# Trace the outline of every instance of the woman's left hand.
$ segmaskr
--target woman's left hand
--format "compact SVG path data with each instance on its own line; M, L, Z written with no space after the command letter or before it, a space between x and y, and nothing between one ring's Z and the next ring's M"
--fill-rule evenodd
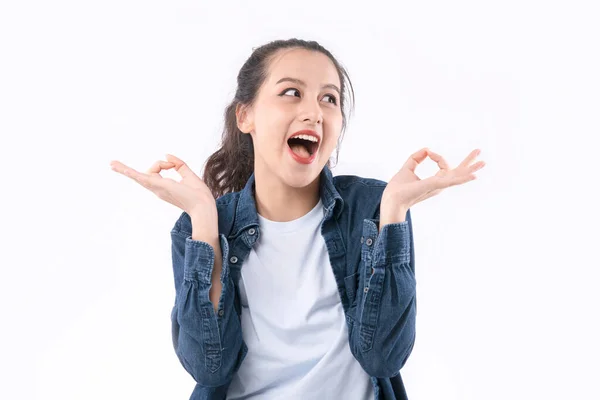
M407 210L414 205L439 193L444 189L448 187L462 184L476 179L474 173L485 166L485 162L481 161L471 164L480 153L479 149L473 150L456 168L451 169L442 156L433 152L427 148L423 148L410 156L398 173L394 175L387 185L383 193L380 208L381 220L392 220L399 216L403 221ZM440 169L434 176L421 180L415 173L415 168L428 157L437 163Z

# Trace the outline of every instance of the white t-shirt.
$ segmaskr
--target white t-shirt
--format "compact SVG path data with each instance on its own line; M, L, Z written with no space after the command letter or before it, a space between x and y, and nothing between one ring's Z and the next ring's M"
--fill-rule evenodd
M374 396L373 385L370 378L351 353L348 341L348 332L344 313L324 239L321 234L321 225L324 215L324 205L320 201L309 213L295 220L286 222L275 222L258 215L261 233L259 239L242 265L239 285L242 309L241 314L243 337L248 347L248 352L238 372L233 378L227 394L227 400L250 399L302 399L341 399L372 400Z

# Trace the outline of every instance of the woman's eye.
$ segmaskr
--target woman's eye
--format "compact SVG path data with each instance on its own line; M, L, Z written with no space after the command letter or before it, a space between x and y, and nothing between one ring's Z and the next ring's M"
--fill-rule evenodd
M324 96L333 99L328 102L335 105L337 105L337 99L334 95L328 94ZM282 96L287 94L289 92L295 92L300 93L298 89L292 88L287 89L281 93Z
M287 89L283 92L283 96L284 95L289 92L292 91L300 92L296 89L290 88L291 89Z
M337 104L337 98L335 96L331 95L330 96L329 94L325 96L328 97L326 96L330 97L333 101L329 101L333 104Z

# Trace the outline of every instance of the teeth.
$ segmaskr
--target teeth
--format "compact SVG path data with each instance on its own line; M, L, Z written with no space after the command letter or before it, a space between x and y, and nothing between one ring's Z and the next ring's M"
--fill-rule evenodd
M309 135L302 134L302 135L293 136L292 138L298 138L306 140L313 142L318 142L318 140L316 137Z

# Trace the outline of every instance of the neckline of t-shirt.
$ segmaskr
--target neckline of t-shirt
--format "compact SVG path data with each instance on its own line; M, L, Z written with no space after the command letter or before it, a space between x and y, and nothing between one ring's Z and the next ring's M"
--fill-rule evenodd
M259 224L262 230L268 231L272 233L287 233L295 231L306 225L313 225L310 223L316 220L320 221L322 217L322 200L320 199L313 209L306 214L294 220L282 222L280 221L272 221L258 214Z

